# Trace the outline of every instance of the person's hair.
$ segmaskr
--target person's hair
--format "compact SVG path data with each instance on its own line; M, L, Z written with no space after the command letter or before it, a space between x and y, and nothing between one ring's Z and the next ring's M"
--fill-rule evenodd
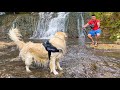
M95 14L90 15L93 16L95 16Z

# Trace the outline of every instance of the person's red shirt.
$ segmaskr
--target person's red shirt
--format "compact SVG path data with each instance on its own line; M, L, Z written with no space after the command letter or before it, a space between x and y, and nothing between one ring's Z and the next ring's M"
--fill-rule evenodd
M97 22L100 22L100 20L95 19L97 20L92 20L92 19L88 21L88 24L91 25L93 24L94 25L93 30L95 30L99 29L98 24L97 26Z

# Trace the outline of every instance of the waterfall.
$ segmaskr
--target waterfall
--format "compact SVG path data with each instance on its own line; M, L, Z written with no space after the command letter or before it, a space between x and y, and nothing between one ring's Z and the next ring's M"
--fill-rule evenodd
M4 12L0 12L0 15L4 15L6 13Z
M70 41L74 43L75 42L76 42L81 45L85 45L85 38L86 40L84 33L82 29L82 27L84 24L84 13L82 12L76 12L78 13L74 12L76 13L72 12L40 12L39 15L38 25L37 26L35 31L34 31L32 36L31 39L50 39L56 32L60 31L67 32L69 34L69 38L72 38L72 34L75 37L80 37L75 39L78 39L76 40Z
M67 17L69 13L70 12L58 12L56 17L54 17L52 16L56 13L52 12L40 12L39 15L39 19L40 17L37 28L33 34L34 35L30 38L39 39L48 39L52 37L57 31L61 31L65 32L66 30L65 24L67 19Z
M39 15L39 19L38 23L37 28L34 32L32 37L30 37L34 39L38 39L42 37L43 37L48 28L50 20L52 19L52 16L53 12L40 12Z
M77 13L79 14L78 17L77 21L78 25L77 24L78 30L79 38L78 41L79 39L79 44L83 46L85 45L85 36L83 32L82 28L84 24L84 21L83 12L79 12L81 13ZM81 24L80 22L81 20ZM79 17L79 15L80 15L80 16ZM81 25L81 26L80 27L80 25Z

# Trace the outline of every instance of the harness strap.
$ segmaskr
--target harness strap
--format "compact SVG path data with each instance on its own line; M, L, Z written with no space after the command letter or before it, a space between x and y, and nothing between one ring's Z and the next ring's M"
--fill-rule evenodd
M43 44L43 45L48 52L48 57L50 61L51 53L52 52L61 52L63 50L60 50L55 47L48 41L44 43Z

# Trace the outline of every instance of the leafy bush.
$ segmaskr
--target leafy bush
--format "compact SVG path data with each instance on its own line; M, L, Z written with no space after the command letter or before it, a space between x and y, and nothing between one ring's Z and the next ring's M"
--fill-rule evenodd
M93 15L91 14L95 14L97 18L101 20L101 28L104 32L105 30L109 29L110 35L110 37L108 38L115 40L120 39L120 12L92 12L89 14ZM107 29L105 29L106 27Z

